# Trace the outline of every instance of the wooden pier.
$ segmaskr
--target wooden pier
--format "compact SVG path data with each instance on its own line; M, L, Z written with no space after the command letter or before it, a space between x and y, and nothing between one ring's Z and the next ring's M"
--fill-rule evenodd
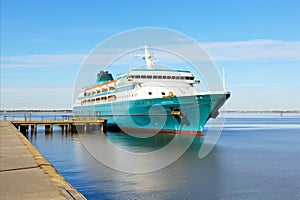
M11 121L14 126L23 133L28 133L29 129L31 133L37 133L37 126L44 126L45 130L45 133L53 133L53 126L59 126L63 132L69 132L74 133L80 131L85 131L83 132L89 131L93 129L98 129L102 132L106 133L106 125L107 119L104 119L97 116L88 117L84 116L79 117L79 116L74 117L69 115L65 115L59 116L56 115L52 117L46 116L39 116L39 119L35 118L32 118L32 116L27 114L23 114L25 115L20 117L10 116L4 116L3 119L7 121Z

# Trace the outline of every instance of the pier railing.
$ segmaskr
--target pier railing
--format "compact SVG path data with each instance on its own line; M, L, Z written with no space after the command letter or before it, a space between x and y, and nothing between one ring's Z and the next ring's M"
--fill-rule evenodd
M24 121L28 122L33 121L74 121L94 120L102 118L101 117L101 115L93 115L89 116L85 115L75 115L77 116L71 115L54 115L56 114L43 115L37 114L26 113L22 114L14 114L4 115L2 116L2 120L7 121Z
M27 113L23 113L25 114L15 114L3 115L2 118L5 121L36 121L55 120L72 120L73 116L71 115L50 115L52 114L47 115L43 115Z
M52 114L44 115L36 114L34 115L30 113L26 113L22 114L18 114L2 115L2 119L6 121L10 121L23 133L27 133L30 127L31 132L36 132L38 126L45 126L45 132L53 132L53 126L60 126L63 132L65 129L68 133L70 131L75 132L79 129L86 131L90 129L90 127L100 127L102 132L106 133L106 119L102 119L100 115L83 116L75 115L77 116L71 115L50 115Z

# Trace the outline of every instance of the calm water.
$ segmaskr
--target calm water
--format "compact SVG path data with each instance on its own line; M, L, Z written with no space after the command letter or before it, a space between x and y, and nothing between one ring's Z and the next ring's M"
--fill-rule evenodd
M198 159L198 153L201 143L198 137L183 156L171 165L155 172L140 174L135 174L120 172L107 167L98 162L88 153L77 134L62 134L58 128L51 134L45 134L41 127L36 135L29 134L28 138L70 183L89 199L271 199L300 199L300 115L292 114L281 117L277 114L230 114L226 119L225 127L217 144L211 153L203 159ZM125 148L130 148L134 151L147 151L158 148L166 144L171 140L173 136L159 136L143 141L134 139L123 134L113 133L108 133L107 138ZM108 155L112 152L106 152Z

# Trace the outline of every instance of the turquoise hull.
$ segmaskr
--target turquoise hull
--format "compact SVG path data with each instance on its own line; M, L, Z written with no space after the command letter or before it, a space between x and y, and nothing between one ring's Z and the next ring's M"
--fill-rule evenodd
M73 107L73 112L75 116L86 116L91 117L96 116L107 119L108 126L116 126L125 131L154 132L181 133L201 135L204 127L209 118L211 117L215 118L218 114L218 110L230 96L229 92L224 94L216 94L198 95L178 97L147 99L124 101L103 103L99 104L80 106Z

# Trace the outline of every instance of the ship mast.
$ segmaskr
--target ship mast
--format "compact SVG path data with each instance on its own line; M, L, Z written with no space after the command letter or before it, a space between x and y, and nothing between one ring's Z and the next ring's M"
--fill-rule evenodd
M153 69L154 64L151 60L151 59L153 55L153 54L154 53L150 52L149 48L145 43L144 47L145 53L144 58L146 62L146 65L148 69Z
M155 61L152 61L151 58L153 57L153 53L149 51L151 50L149 48L146 44L143 46L144 50L145 53L143 54L135 54L135 56L142 57L146 62L147 69L153 69L154 67L154 65Z

